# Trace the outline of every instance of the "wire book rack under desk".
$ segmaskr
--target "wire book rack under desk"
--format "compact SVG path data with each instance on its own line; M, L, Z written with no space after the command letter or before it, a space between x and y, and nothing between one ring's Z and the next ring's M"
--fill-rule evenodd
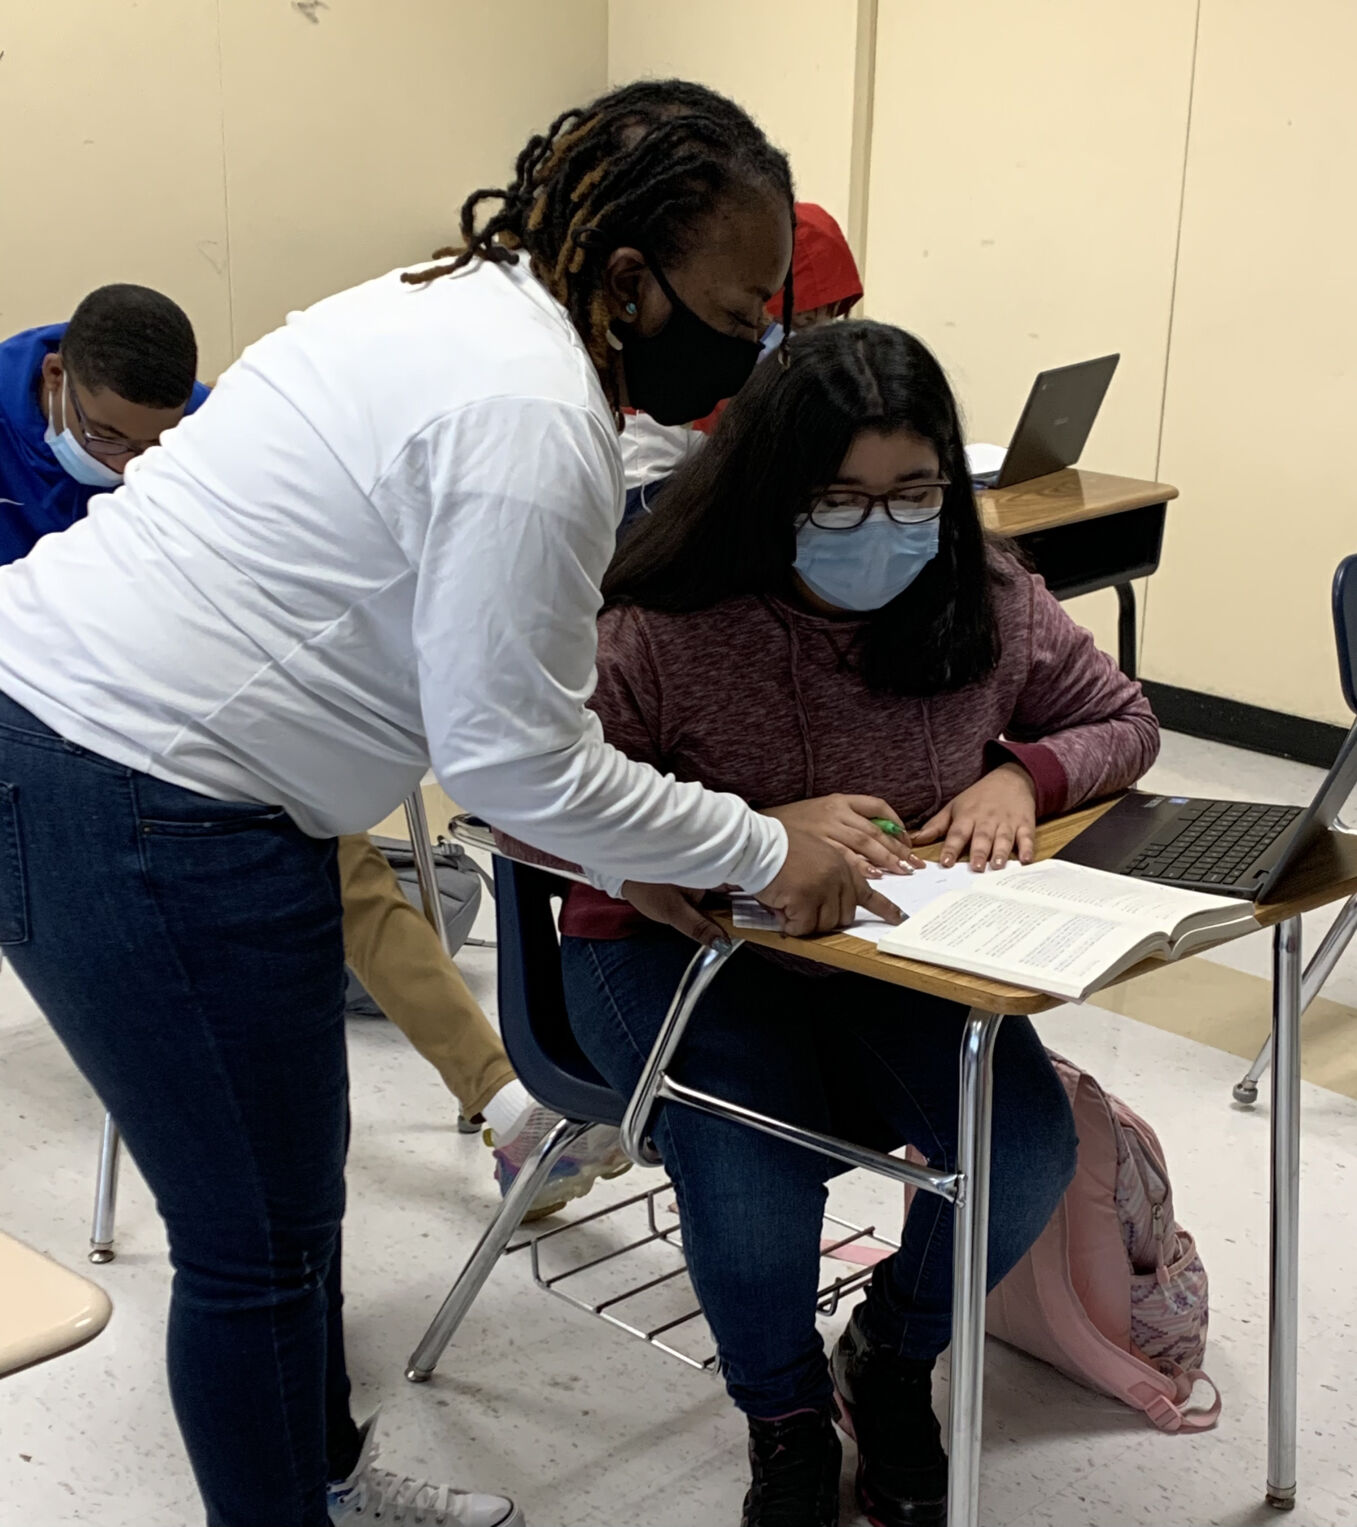
M504 1255L528 1251L533 1281L544 1291L699 1371L717 1371L717 1354L698 1356L674 1344L673 1337L685 1328L700 1332L704 1346L710 1335L688 1279L672 1183L666 1181L561 1225L529 1235L507 1247ZM859 1265L837 1261L845 1270L835 1271L835 1258L852 1249L888 1254L898 1249L898 1243L878 1234L874 1226L861 1227L826 1212L820 1254L829 1274L817 1290L817 1307L822 1318L834 1317L843 1301L865 1290L877 1258ZM572 1263L564 1253L561 1267L554 1267L557 1252L592 1227L605 1228L624 1225L627 1238L619 1245L586 1247L584 1257ZM626 1280L625 1260L654 1262L637 1283ZM595 1274L593 1296L573 1280L588 1279ZM652 1314L645 1318L647 1295Z

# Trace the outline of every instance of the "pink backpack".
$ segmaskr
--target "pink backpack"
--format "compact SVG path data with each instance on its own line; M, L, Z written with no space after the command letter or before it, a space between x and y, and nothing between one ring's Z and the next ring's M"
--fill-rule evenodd
M1218 1389L1202 1370L1208 1322L1208 1279L1191 1235L1175 1223L1171 1187L1161 1144L1150 1126L1074 1064L1050 1054L1073 1108L1079 1143L1076 1175L1042 1235L987 1299L987 1332L1052 1365L1073 1379L1140 1409L1164 1432L1192 1432L1214 1427L1222 1407ZM1196 1382L1208 1383L1215 1398L1207 1410L1186 1408Z

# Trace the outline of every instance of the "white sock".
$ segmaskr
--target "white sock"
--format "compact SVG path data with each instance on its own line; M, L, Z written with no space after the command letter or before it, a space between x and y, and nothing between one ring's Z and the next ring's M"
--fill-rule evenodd
M487 1126L492 1131L495 1145L501 1147L507 1145L521 1130L536 1105L519 1080L515 1078L496 1093L482 1109Z

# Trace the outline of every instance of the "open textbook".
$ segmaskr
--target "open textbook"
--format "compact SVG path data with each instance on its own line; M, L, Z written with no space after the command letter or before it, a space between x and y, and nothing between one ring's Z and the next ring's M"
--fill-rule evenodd
M1046 861L977 875L961 866L946 872L935 868L895 882L890 889L908 916L900 927L851 930L874 938L882 952L950 967L1076 1001L1149 956L1170 960L1256 927L1252 903L1168 887L1065 862Z

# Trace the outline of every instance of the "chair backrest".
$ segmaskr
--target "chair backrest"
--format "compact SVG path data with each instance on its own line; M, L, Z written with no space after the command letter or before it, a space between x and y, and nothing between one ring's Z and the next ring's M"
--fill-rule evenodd
M1346 703L1353 712L1357 714L1357 555L1350 555L1340 562L1333 580L1332 599L1334 628L1341 682Z
M509 1056L524 1086L539 1102L572 1119L620 1125L627 1102L603 1081L581 1050L570 1028L563 987L559 943L551 901L569 891L569 882L539 867L518 863L497 855L494 861L497 924L499 1017L502 1037Z

